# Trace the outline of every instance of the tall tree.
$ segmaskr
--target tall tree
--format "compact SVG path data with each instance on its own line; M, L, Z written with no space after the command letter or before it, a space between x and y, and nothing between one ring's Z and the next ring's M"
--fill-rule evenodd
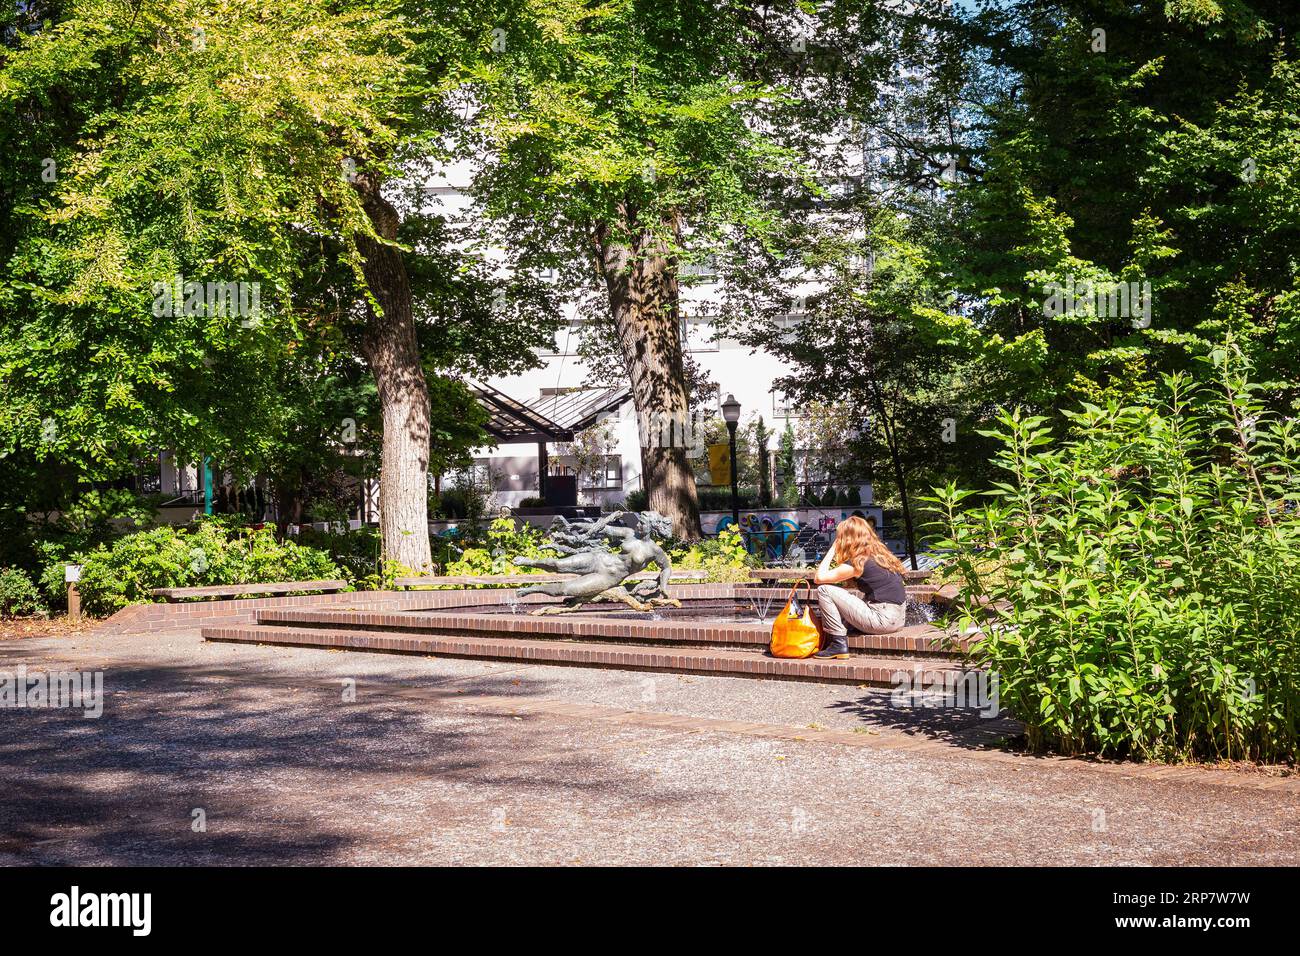
M1300 145L1293 134L1300 87L1296 42L1300 11L1290 0L1189 0L1112 3L1101 0L1018 0L993 4L947 21L970 64L982 64L966 90L974 115L962 131L963 176L954 191L953 227L939 263L967 304L962 317L972 331L1014 339L1036 354L1036 369L997 396L1051 411L1074 398L1126 397L1150 390L1162 371L1200 368L1196 361L1232 333L1263 378L1264 388L1280 406L1296 404L1300 276L1297 266ZM1150 309L1118 310L1080 297L1074 308L1055 308L1049 283L1083 284L1150 283Z
M743 241L765 244L780 230L783 206L808 193L806 157L826 147L827 129L808 122L808 110L828 89L868 72L881 17L871 5L683 0L670 4L641 0L519 0L511 16L485 26L486 57L471 78L484 138L469 145L483 160L478 186L483 203L524 266L557 266L574 289L600 287L639 417L678 423L673 439L664 441L664 429L642 428L642 469L651 507L672 518L676 535L692 539L700 534L696 493L681 436L690 411L681 328L685 266L717 262ZM807 39L824 27L848 38L843 61L816 64Z
M9 414L3 427L7 442L76 461L89 472L110 470L149 445L263 465L274 448L278 370L319 324L336 324L375 378L383 427L381 510L385 555L411 568L429 565L426 501L431 419L418 325L421 311L440 291L411 284L411 236L398 209L420 210L419 194L404 203L401 187L425 170L439 134L452 119L439 84L464 49L465 21L453 3L240 0L214 9L183 0L71 0L57 8L51 26L17 40L0 70L3 145L14 160L6 174L0 385ZM451 326L475 325L485 341L519 342L511 318L479 305L449 311ZM212 288L241 283L259 290L255 316L213 304ZM441 287L481 293L484 285L445 280Z
M982 440L974 432L984 411L977 406L985 363L999 369L1015 356L990 342L975 350L948 339L947 292L935 280L931 243L919 217L905 217L885 208L847 233L834 219L823 224L824 234L804 248L804 265L824 278L821 290L807 298L804 321L792 327L772 322L754 324L747 339L786 360L793 370L775 383L792 399L810 409L822 403L834 406L831 429L840 448L855 459L846 477L861 479L869 472L883 502L896 502L901 511L906 548L915 561L918 524L913 503L918 482L924 488L955 472L965 475L981 457Z

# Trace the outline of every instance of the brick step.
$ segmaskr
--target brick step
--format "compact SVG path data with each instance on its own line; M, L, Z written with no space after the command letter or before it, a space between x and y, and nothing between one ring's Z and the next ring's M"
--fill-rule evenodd
M542 640L593 640L613 644L752 649L769 645L772 625L756 622L709 623L629 620L581 613L551 616L513 615L436 611L414 612L313 608L269 609L257 615L258 623L275 626L284 625L430 635L519 638ZM885 656L898 655L945 658L959 657L968 640L960 637L955 647L942 642L944 632L930 625L915 625L887 635L850 634L848 640L851 649Z
M517 639L473 636L425 635L368 630L325 629L259 624L208 627L201 629L204 640L213 641L416 654L561 665L587 666L668 672L894 686L894 674L902 671L913 675L913 681L925 681L927 674L961 671L956 661L854 656L844 660L791 660L771 658L758 651L684 647L658 648L581 641Z

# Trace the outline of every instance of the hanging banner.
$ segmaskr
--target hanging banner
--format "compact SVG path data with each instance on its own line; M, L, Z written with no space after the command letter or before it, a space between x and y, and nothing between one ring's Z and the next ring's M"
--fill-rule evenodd
M729 443L721 443L708 445L709 461L709 468L711 483L715 485L730 485L730 470L731 464Z

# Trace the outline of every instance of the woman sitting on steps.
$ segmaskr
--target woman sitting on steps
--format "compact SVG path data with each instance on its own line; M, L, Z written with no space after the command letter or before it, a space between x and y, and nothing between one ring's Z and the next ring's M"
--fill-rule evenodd
M845 519L837 526L834 544L823 559L814 576L825 646L814 655L819 658L848 658L846 638L848 627L864 633L883 634L899 630L904 626L906 593L901 562L888 550L865 519L856 516Z

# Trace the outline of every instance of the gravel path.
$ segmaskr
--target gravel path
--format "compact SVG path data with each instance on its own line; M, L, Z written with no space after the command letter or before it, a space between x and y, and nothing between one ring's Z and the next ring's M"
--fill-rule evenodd
M1015 726L962 712L891 709L886 692L864 688L204 643L194 633L104 638L78 634L0 642L0 670L103 669L107 700L100 720L67 710L0 709L0 755L8 768L0 799L0 864L316 864L533 863L694 864L1295 864L1300 861L1300 788L1296 781L1205 770L1158 771L1025 757L980 749ZM345 681L355 681L355 701L345 701Z

